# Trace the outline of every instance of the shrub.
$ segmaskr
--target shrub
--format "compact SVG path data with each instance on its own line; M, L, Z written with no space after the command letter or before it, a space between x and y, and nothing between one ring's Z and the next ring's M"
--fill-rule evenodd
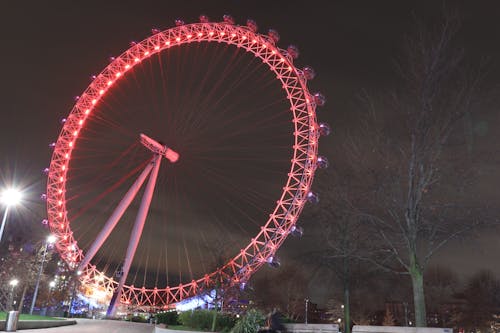
M177 312L175 311L168 311L170 312L165 312L157 313L156 315L157 323L169 325L178 325L179 323L179 317Z
M136 315L138 316L132 316L130 319L130 321L135 322L146 323L149 321L146 318L140 315Z
M229 332L234 326L236 322L236 318L233 315L219 312L218 314L217 312L216 327L216 331L221 332Z
M188 327L198 330L209 331L211 330L214 313L214 310L196 310L194 311L187 311L180 313L178 319L181 324ZM234 317L226 313L218 312L216 318L216 331L223 332L227 332L234 326L235 322Z
M250 309L245 315L238 320L231 331L231 333L256 333L260 327L264 325L265 321L265 317L263 313L259 311L254 309Z

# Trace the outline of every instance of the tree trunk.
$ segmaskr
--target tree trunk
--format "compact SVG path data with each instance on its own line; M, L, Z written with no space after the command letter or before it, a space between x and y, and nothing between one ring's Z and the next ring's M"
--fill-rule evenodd
M350 333L350 274L349 259L344 257L343 261L344 267L344 287L344 322L344 333Z
M348 287L344 289L344 332L346 333L350 333L350 300L349 289Z
M217 317L218 303L217 305L218 297L218 289L216 286L215 290L214 307L213 315L212 320L211 331L214 332L215 332L216 327Z
M423 270L418 263L414 253L411 257L409 271L411 277L413 290L414 307L415 315L415 327L427 327L426 312L425 297L424 293L423 276Z

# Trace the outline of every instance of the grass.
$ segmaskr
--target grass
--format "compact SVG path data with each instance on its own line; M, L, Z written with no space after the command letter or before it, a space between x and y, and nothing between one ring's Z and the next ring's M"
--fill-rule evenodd
M20 314L20 316L19 320L65 320L63 319L45 316L34 315L24 314ZM6 320L6 313L4 312L0 312L0 321L2 321Z

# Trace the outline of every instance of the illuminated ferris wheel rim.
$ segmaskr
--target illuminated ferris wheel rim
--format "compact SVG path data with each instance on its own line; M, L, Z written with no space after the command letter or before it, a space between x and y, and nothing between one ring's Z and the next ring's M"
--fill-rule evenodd
M61 256L73 269L77 267L84 255L71 231L66 209L65 192L68 170L71 154L77 143L78 136L86 121L99 101L118 80L123 80L131 69L153 55L171 48L194 42L214 42L237 46L259 57L275 74L287 96L293 116L294 132L293 156L291 160L291 167L282 194L269 218L258 234L232 259L215 271L189 283L172 287L147 289L124 285L122 299L123 303L137 303L160 306L179 301L195 294L204 288L211 288L217 281L231 284L245 282L263 263L272 261L276 251L290 232L307 200L318 160L317 149L320 128L316 121L315 109L317 104L323 104L322 96L312 95L307 88L307 74L293 65L293 49L286 51L275 46L278 36L271 34L267 36L256 33L252 27L236 26L230 19L224 22L214 23L205 22L181 25L162 31L155 31L154 35L132 46L109 64L93 81L79 98L66 120L55 144L48 175L47 190L47 208L49 225L51 230L57 238L56 246ZM106 276L90 263L81 273L81 279L84 284L97 284L111 291L118 284L114 279Z

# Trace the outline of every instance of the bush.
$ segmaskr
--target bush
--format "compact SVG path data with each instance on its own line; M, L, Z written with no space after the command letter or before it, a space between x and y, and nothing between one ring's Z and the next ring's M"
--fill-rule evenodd
M157 323L161 324L172 325L178 325L179 323L179 317L177 312L175 311L168 311L170 312L165 312L157 313L156 315Z
M254 309L250 309L245 315L238 320L231 331L231 333L256 333L260 327L264 325L265 321L265 317L263 313L259 311Z
M130 319L130 321L135 322L146 323L149 321L144 317L139 315L137 316L132 316Z
M216 331L221 332L230 332L230 331L234 326L236 322L236 318L233 315L219 312L218 314L217 312L216 327Z
M209 331L211 330L214 313L214 310L196 310L194 311L187 311L180 313L178 318L181 324L188 327L198 330ZM234 317L228 314L220 312L217 312L216 321L216 331L223 332L227 332L234 326L235 322Z

